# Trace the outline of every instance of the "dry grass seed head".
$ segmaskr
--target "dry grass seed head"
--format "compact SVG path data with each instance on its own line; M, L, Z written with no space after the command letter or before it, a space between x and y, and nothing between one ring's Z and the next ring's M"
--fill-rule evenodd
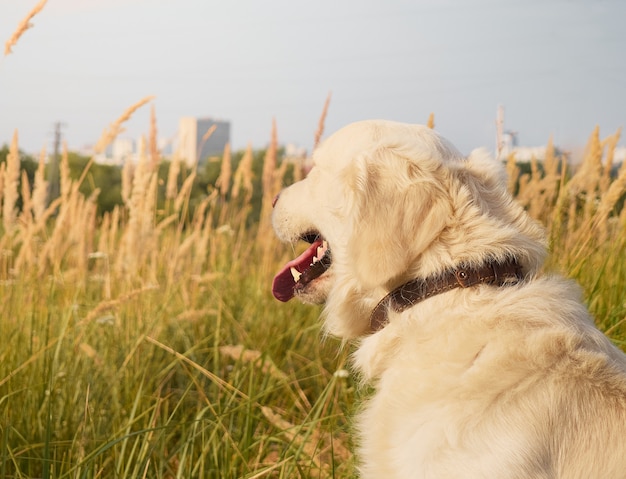
M3 206L2 210L3 216L3 222L5 233L11 233L14 229L17 216L17 211L16 206L19 195L20 163L18 143L18 133L15 129L12 139L6 161L6 168L4 172L3 191Z
M121 195L123 203L128 206L130 202L134 173L135 168L132 162L126 159L122 168L121 175Z
M253 174L252 170L253 158L253 153L252 146L249 142L243 156L241 159L234 176L232 197L237 199L242 188L246 192L245 203L249 202L252 196L253 188Z
M196 158L197 160L195 166L194 164L194 168L197 168L197 163L200 159L200 156L205 144L212 135L216 129L218 125L214 124L212 124L203 135L202 137L199 145L196 152Z
M98 229L99 230L99 234L97 246L97 251L107 255L110 251L109 242L109 233L111 226L111 213L105 212L102 217L102 220Z
M315 150L319 144L323 135L324 130L325 126L325 121L328 111L330 103L331 97L331 93L329 92L325 101L321 115L318 122L318 126L316 132L315 132L313 148Z
M515 194L515 188L518 183L520 174L520 169L517 165L515 154L512 153L507 156L506 169L507 177L508 181L507 186L508 191L512 194Z
M434 129L435 127L434 112L431 112L429 115L427 123L427 127L431 129Z
M599 127L596 125L587 143L582 165L579 171L581 175L581 182L583 186L583 191L593 195L597 190L602 171L603 144L600 138Z
M67 145L65 140L62 145L62 152L60 166L60 184L61 194L62 198L66 198L70 195L72 187L72 180L71 180Z
M174 204L174 212L179 213L186 202L188 202L192 187L193 187L193 183L196 177L196 173L192 171L188 177L184 181L178 194L175 199Z
M615 150L621 136L621 127L616 132L605 140L606 148L606 152L602 175L600 182L600 189L602 193L607 191L611 182L611 175L613 167L615 154Z
M154 96L148 96L146 97L127 108L118 119L111 123L108 129L105 128L100 138L94 147L94 151L96 154L104 152L107 147L123 130L121 125L129 119L135 111L155 98Z
M594 218L594 229L598 230L601 243L607 240L609 234L608 227L609 217L619 199L623 197L626 192L626 162L624 162L619 171L617 178L612 182L610 184L607 191L603 195ZM622 207L623 211L626 207Z
M110 227L108 231L108 247L109 249L105 252L112 253L117 253L119 240L118 239L118 231L120 223L120 208L117 204L113 209L111 213ZM106 230L103 234L107 234Z
M40 153L38 167L35 173L34 179L33 196L33 212L35 220L39 223L44 216L46 208L47 199L48 183L45 179L45 171L46 149L43 147Z
M160 162L160 153L158 147L158 139L157 124L155 108L154 102L151 106L150 117L149 142L149 146L150 162L151 170L155 172L158 171L158 167Z
M280 185L276 188L278 171L277 166L277 157L278 143L276 123L274 118L272 122L271 139L264 158L262 174L262 185L261 216L258 231L258 240L268 237L267 233L271 226L271 214L273 198L279 193ZM269 243L265 240L265 244L269 247Z
M178 179L180 172L180 158L178 152L175 152L170 163L168 171L168 175L166 185L166 191L165 195L166 199L171 200L175 199L177 194L178 186Z
M6 163L2 163L1 165L0 163L0 204L2 203L3 199L4 191L5 175L6 167ZM0 207L0 217L2 214L2 210Z
M264 160L262 174L263 196L263 202L267 200L271 202L274 196L273 190L275 173L277 165L277 153L278 145L276 121L272 119L271 139L266 152Z
M544 172L546 176L556 175L558 168L558 162L556 156L552 134L548 140L546 147L544 159Z
M142 215L142 232L145 238L151 235L151 233L154 229L156 220L155 216L157 204L158 176L156 172L151 172L149 175L149 182L145 200L144 201Z
M219 190L222 197L226 197L229 191L232 170L231 163L231 150L230 143L226 143L223 154L221 165L220 173L216 181L216 186Z
M32 223L33 219L33 206L32 201L30 184L26 170L21 170L21 188L22 204L22 208L20 216L21 221L24 225L28 226Z
M5 43L4 55L12 54L12 48L16 45L18 41L25 31L34 26L30 22L34 16L42 10L46 4L47 0L40 0L40 2L32 8L30 12L26 15L18 25L17 29L13 33L11 37Z
M139 257L144 249L142 229L143 227L142 215L149 183L150 179L150 174L145 153L145 138L140 138L139 159L133 177L132 186L127 204L128 212L128 223L124 233L124 238L123 253L118 258L118 264L125 270L130 273L134 274L138 266L139 261Z

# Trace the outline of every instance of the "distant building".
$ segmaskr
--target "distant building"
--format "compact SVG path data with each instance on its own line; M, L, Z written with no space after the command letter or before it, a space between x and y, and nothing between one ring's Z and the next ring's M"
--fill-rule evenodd
M135 153L135 143L132 139L126 138L116 138L113 142L111 146L111 150L112 164L121 165L128 161L132 161Z
M146 139L142 136L136 140L129 138L124 138L118 137L106 148L104 152L94 155L93 146L88 146L83 149L85 156L93 156L96 162L109 165L122 166L128 162L133 163L137 163L141 154L142 143L144 156L150 156L146 143ZM168 158L172 156L173 150L171 138L159 138L157 141L157 148L160 154L161 158Z
M519 133L516 131L504 129L504 109L503 105L499 105L497 110L496 125L496 157L501 160L506 160L510 155L514 155L516 161L525 163L533 160L541 161L545 160L547 151L547 146L541 146L531 147L519 145ZM553 152L558 156L564 154L559 148L555 147Z
M174 152L173 143L175 138L159 138L157 142L157 146L160 153L163 157L170 158Z
M129 138L118 138L120 137L114 139L112 143L108 145L104 151L99 153L94 153L93 146L85 146L82 150L86 156L92 156L97 163L111 165L120 166L127 162L127 161L134 162L136 157L136 142Z
M626 161L626 146L615 147L613 163L615 165L620 165Z
M513 150L519 148L518 139L518 132L514 131L507 130L502 133L498 145L499 149L499 153L502 158L505 158L509 156Z
M227 143L230 143L230 122L205 118L184 117L180 119L179 126L179 150L181 157L185 160L188 165L203 164L210 156L217 156L222 154Z
M284 148L284 160L296 163L304 161L307 157L307 152L306 148L297 145L292 143L287 143Z
M519 162L531 162L533 159L539 161L544 161L546 157L547 147L545 146L539 146L535 147L514 147L507 151L506 152L506 157L512 154L515 155L515 160ZM561 154L559 150L555 148L555 154L557 155Z

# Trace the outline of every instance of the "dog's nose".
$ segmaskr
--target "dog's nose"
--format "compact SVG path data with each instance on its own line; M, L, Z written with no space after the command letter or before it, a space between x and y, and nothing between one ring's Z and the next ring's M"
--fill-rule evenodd
M273 208L276 204L279 198L280 194L281 193L277 194L273 199L272 202L272 206Z

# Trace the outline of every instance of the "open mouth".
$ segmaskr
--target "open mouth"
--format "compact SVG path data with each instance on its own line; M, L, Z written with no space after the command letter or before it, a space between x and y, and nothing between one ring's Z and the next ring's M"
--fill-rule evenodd
M275 298L284 302L289 301L298 292L302 290L311 282L322 275L331 266L331 253L326 240L317 232L310 232L301 236L301 239L311 244L301 255L287 263L278 273L273 280L272 291Z

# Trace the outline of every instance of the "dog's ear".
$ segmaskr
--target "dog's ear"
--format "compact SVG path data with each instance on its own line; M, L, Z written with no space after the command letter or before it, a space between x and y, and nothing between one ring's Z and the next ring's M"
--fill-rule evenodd
M445 185L445 170L437 161L431 160L416 162L395 154L392 150L381 149L369 158L360 158L353 165L351 185L354 189L357 216L348 246L351 264L361 284L367 287L381 286L403 276L416 267L415 263L420 254L437 238L451 217L451 204Z
M471 202L475 205L482 216L489 218L492 225L497 225L494 230L484 230L485 237L479 242L484 245L491 244L492 251L499 249L504 254L515 255L520 263L524 274L537 271L541 266L546 255L546 241L544 228L536 221L529 216L520 204L515 201L507 190L507 179L504 164L496 160L484 149L478 149L471 152L466 162L462 164L464 176L463 181L471 196Z

